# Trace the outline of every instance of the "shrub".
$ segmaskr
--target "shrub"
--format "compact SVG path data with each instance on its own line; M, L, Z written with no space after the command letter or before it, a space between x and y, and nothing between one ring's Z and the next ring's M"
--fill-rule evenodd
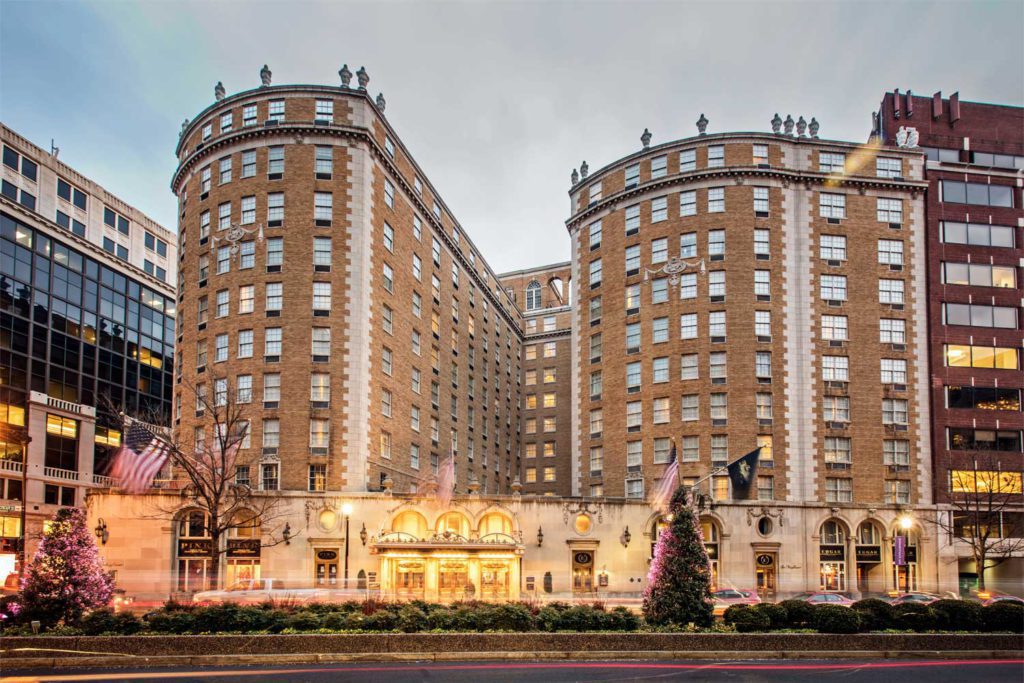
M318 615L310 611L305 610L301 610L287 617L284 622L284 627L298 631L310 631L318 629L322 626Z
M551 632L557 630L561 612L553 603L540 609L537 616L537 622L538 626L541 630Z
M635 631L639 629L640 625L640 620L638 616L625 607L619 606L606 613L605 618L605 622L607 630L618 631Z
M894 625L899 629L923 632L937 629L938 619L936 613L926 605L915 603L905 603L894 606Z
M145 616L145 622L149 630L160 633L175 634L185 634L195 632L195 619L192 610L153 611Z
M859 632L861 624L859 612L848 607L837 605L820 605L813 608L810 624L812 628L821 633L847 634Z
M575 606L561 612L557 624L557 630L580 632L602 630L603 612L592 607L580 605L581 606Z
M427 614L427 628L433 630L449 630L453 629L453 614L448 608L441 607L439 608L430 610Z
M894 611L892 605L878 598L868 598L855 602L851 608L858 612L861 619L861 629L867 631L877 631L890 629L894 627Z
M768 616L771 629L779 629L788 627L788 614L787 610L779 605L771 603L760 603L753 606L751 609L762 612Z
M81 622L81 630L86 635L99 635L105 633L124 635L132 635L142 630L143 623L133 614L129 612L116 613L107 607L103 609L96 610L84 616Z
M796 599L789 599L777 604L787 612L787 626L791 628L803 628L808 626L814 613L814 606L802 600Z
M284 614L278 610L267 610L251 606L243 606L233 603L225 603L199 608L193 612L195 623L194 627L197 632L208 633L233 632L252 632L266 629L273 619L275 614Z
M981 613L982 622L986 631L1007 631L1015 633L1024 633L1024 605L1008 602L997 602L987 606L983 607Z
M733 612L731 624L735 627L736 631L743 633L751 632L766 631L770 630L771 626L771 621L769 615L764 611L754 609L748 606L742 606L745 608Z
M731 624L735 623L736 616L750 609L750 606L745 604L737 604L727 607L723 614L723 622L726 624Z
M397 628L401 631L407 633L414 633L426 630L428 623L427 615L423 610L416 606L411 604L407 604L400 609L397 618Z
M942 599L928 605L936 614L937 619L936 628L941 630L960 631L978 631L982 625L982 608L980 604L972 601L956 599Z
M375 631L394 631L398 626L398 617L396 613L392 611L384 609L380 609L368 615L364 615L362 623L364 629Z
M531 612L526 606L519 604L502 604L493 609L491 627L496 630L522 632L535 630L537 624Z

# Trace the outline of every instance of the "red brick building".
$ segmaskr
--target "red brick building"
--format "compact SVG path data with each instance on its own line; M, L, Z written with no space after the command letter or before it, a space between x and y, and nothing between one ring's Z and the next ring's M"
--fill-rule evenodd
M925 177L930 182L926 207L929 350L935 500L942 503L999 477L1000 485L1021 492L1022 434L1021 394L1024 384L1020 363L1022 341L1021 306L1024 290L1020 273L1024 258L1024 202L1024 108L960 101L958 92L945 99L939 92L928 98L897 90L885 94L875 121L875 133L886 147L919 146L926 157ZM1005 510L995 516L1001 535L1021 535L1021 511ZM978 572L961 551L961 584L969 585ZM994 575L1022 576L1020 559L998 566Z

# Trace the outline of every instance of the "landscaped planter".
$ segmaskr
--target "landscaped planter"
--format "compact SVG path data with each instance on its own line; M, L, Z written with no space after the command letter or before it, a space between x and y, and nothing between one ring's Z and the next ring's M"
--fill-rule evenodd
M837 652L938 653L948 651L1011 652L1024 650L1024 636L1008 634L858 634L841 636L809 633L720 634L624 633L539 633L311 634L277 635L4 637L2 644L3 657L34 658L72 657L100 653L158 657L163 656L246 655L440 653L464 652L468 653L631 652L741 652L756 657L758 653L795 652Z

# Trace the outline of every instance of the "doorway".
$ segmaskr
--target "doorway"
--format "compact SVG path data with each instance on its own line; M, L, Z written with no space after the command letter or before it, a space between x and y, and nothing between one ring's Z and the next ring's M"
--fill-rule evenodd
M594 591L593 578L594 556L592 552L586 551L575 551L573 554L573 564L572 568L573 584L573 593L589 593Z
M777 554L773 552L760 552L755 555L756 577L756 586L758 595L763 599L774 599L777 589Z
M336 586L338 581L339 553L337 550L322 550L315 551L315 582L317 586Z

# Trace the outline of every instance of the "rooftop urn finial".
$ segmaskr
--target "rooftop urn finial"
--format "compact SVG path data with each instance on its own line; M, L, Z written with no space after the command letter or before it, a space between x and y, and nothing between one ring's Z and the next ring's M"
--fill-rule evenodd
M186 117L183 121L181 125L181 128L179 133L179 137L181 137L184 133L188 126L190 122L189 118Z
M226 92L222 82L218 81L216 85L214 90L215 96L216 101L220 101L224 99L226 95Z
M581 164L580 169L580 173L581 179L586 179L589 174L589 166L585 160Z
M261 83L262 87L266 87L271 85L272 73L267 64L265 64L260 71L260 75Z
M794 121L791 115L787 115L787 116L784 122L784 127L785 135L789 136L793 135Z
M516 476L513 481L511 485L511 490L514 495L520 495L522 490L522 484L518 476Z
M805 137L806 132L807 124L803 116L800 116L796 124L797 133L799 137Z
M394 482L390 475L388 473L382 483L382 487L384 491L387 495L390 495L394 486Z
M707 127L709 122L706 118L704 114L702 113L696 123L699 135L705 135Z
M353 75L353 74L348 67L347 64L344 64L338 73L340 77L341 81L341 88L349 88Z
M809 126L809 132L811 137L817 139L820 126L815 117L812 117Z
M778 113L775 113L774 117L771 120L771 127L774 134L780 134L782 125L782 120Z
M479 480L474 472L470 472L469 478L467 486L468 493L472 495L478 493L480 486Z
M576 185L579 181L579 174L577 170L573 169L571 176L571 181L572 185Z
M362 65L356 73L356 75L360 90L365 90L370 80L369 76L367 72Z
M384 112L386 107L386 101L382 93L378 93L376 100L376 105L378 109L382 112Z
M640 138L644 149L649 147L652 136L649 129L645 128Z

